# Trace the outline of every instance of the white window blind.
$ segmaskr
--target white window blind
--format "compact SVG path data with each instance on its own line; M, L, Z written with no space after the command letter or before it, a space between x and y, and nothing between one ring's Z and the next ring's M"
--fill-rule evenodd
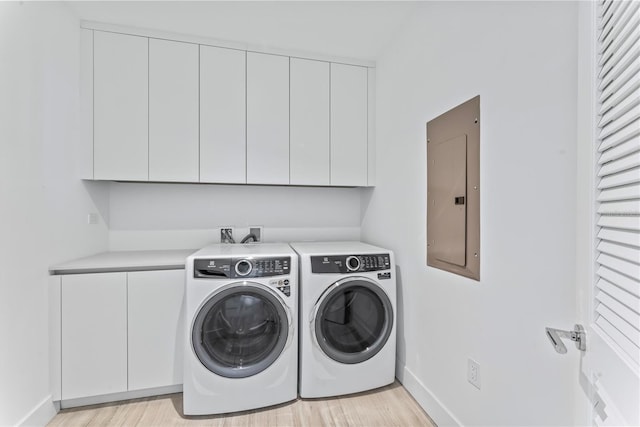
M599 110L597 152L598 163L597 184L597 281L594 293L595 323L631 361L640 367L640 1L616 1L604 0L598 5L599 21L598 50L598 106Z

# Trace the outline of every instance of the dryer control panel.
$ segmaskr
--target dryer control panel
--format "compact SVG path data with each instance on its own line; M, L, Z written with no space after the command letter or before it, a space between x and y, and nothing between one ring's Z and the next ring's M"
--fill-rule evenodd
M385 270L391 270L390 260L390 256L387 252L386 254L347 255L311 256L311 265L312 273L342 273L344 274L356 272L367 272Z
M250 257L246 258L216 258L194 259L194 278L249 278L268 277L286 275L290 274L291 262L291 257Z

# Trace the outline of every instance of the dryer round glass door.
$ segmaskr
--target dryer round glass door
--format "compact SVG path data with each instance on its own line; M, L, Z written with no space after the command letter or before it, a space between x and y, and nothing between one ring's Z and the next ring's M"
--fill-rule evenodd
M393 325L393 308L389 299L385 292L374 282L364 278L348 278L340 281L331 286L316 305L314 326L315 338L318 344L327 356L341 363L352 364L363 362L371 358L383 348L389 338Z
M203 365L212 372L221 376L231 378L240 378L252 376L268 368L279 356L286 345L289 333L289 320L288 311L281 300L267 288L257 284L245 282L237 285L232 285L210 297L203 305L194 320L191 337L193 349Z

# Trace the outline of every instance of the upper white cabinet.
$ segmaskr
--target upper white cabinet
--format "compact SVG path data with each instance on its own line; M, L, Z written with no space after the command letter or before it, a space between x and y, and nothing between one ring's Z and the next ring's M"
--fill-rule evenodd
M154 39L149 39L149 96L148 100L149 110L149 149L148 154L149 171L148 180L153 181L168 181L191 182L198 181L199 144L198 113L199 84L198 77L198 46L194 44Z
M289 57L248 52L247 57L247 183L260 184L289 184Z
M94 107L94 153L93 157L94 169L94 179L139 181L148 179L148 46L149 40L143 37L96 31L94 35L94 65L93 69Z
M366 186L368 182L367 172L368 162L368 119L367 114L368 96L367 67L354 66L331 63L331 185L344 186Z
M303 58L244 50L236 45L221 43L221 47L205 45L200 38L170 35L152 31L131 29L131 34L122 34L122 27L93 23L85 25L81 34L82 137L88 144L77 152L82 160L81 175L85 178L103 180L290 185L351 186L372 186L375 172L374 141L375 89L373 68L362 65L349 65L311 58Z
M200 46L200 182L246 183L246 52L237 50L204 46Z
M93 73L94 59L93 55L94 39L94 31L85 29L81 29L80 34L80 72L79 76L80 90L80 137L76 144L76 164L77 170L81 178L86 179L94 179L93 149L94 133L93 119L94 113L93 107L94 103L94 77Z
M297 185L330 185L330 126L329 121L330 107L329 103L330 87L330 62L291 58L290 71L290 174L290 183Z

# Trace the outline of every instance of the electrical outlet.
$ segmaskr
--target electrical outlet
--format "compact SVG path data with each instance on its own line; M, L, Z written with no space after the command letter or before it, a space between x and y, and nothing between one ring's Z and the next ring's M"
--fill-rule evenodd
M235 243L233 239L233 234L234 228L230 226L220 227L220 242L223 243Z
M481 386L480 385L480 365L475 361L469 358L468 360L467 375L467 381L480 390Z
M250 226L249 231L249 233L255 235L256 237L256 242L260 242L263 241L263 227L261 226Z
M96 213L89 213L87 217L87 223L90 225L94 225L98 224L98 214Z

